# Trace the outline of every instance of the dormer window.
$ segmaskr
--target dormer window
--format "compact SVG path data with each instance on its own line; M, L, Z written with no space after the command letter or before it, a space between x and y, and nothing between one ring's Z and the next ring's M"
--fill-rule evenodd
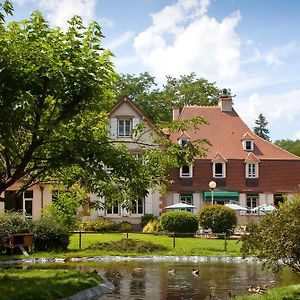
M244 143L244 150L247 151L253 151L254 146L253 145L253 141L251 140L245 140Z
M212 169L213 177L216 178L225 178L226 176L226 164L227 160L226 159L222 154L218 153L217 152L214 158L213 158L211 162L212 162Z
M188 143L189 142L188 139L181 139L180 138L179 143L181 146L186 146Z
M244 162L245 162L245 174L246 178L258 178L259 176L259 164L260 160L251 152L252 153L249 153L247 157Z

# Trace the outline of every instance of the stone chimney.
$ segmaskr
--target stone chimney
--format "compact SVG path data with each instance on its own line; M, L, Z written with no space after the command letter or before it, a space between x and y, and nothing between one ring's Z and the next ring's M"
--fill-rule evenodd
M173 110L173 121L175 121L179 119L180 111L178 107L174 107Z
M219 100L218 105L221 109L222 112L231 112L233 110L232 107L232 98L229 91L227 89L223 89Z

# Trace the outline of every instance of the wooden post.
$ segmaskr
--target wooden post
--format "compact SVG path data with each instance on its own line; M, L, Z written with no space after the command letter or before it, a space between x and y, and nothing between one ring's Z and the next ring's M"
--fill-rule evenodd
M173 248L175 248L175 232L173 232Z
M82 238L81 231L79 231L79 250L81 250L82 244L81 246L82 240Z
M128 231L126 231L126 236L128 240Z
M227 235L225 232L224 239L224 250L226 253L227 249L227 241L226 237L227 239Z

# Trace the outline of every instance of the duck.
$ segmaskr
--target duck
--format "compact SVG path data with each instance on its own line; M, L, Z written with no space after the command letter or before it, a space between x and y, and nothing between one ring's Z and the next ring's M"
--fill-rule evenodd
M176 271L176 269L175 268L171 268L168 270L168 274L170 274L175 275Z
M199 276L199 270L197 269L193 269L192 272L193 275L195 276Z

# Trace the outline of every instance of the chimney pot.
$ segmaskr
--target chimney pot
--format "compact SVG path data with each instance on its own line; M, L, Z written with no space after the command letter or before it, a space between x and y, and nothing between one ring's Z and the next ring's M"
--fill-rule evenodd
M173 121L175 121L179 119L180 111L178 107L174 107L173 110Z

